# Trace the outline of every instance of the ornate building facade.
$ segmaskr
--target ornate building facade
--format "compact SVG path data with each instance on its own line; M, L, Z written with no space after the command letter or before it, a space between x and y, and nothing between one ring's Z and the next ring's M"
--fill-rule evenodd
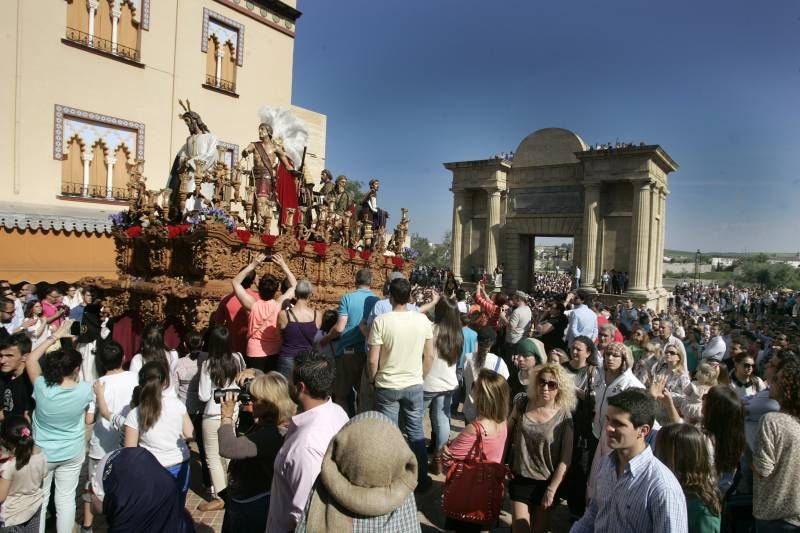
M326 116L291 104L294 37L300 13L292 0L10 0L0 23L0 40L9 60L0 63L0 139L0 210L0 277L13 281L71 281L86 275L115 276L114 249L107 215L126 208L128 174L141 162L151 188L165 187L174 157L186 140L186 127L180 119L179 99L187 98L220 140L219 157L229 165L235 165L243 146L257 138L258 110L263 105L290 107L308 124L311 135L306 154L306 174L315 179L324 167Z
M669 174L679 167L659 145L631 145L595 149L590 147L575 133L561 128L547 128L532 133L523 140L510 160L499 158L484 160L445 163L444 167L452 172L453 212L452 241L452 270L457 278L469 279L469 273L481 267L491 273L499 263L505 264L503 287L535 290L533 283L535 237L570 237L574 239L574 264L581 269L581 285L599 291L602 272L614 269L629 274L628 296L653 307L666 305L666 292L662 286L662 264Z

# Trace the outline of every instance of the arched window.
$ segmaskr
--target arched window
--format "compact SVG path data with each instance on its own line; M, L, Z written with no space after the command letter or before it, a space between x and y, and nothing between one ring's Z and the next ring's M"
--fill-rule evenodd
M127 56L135 55L135 51L138 50L139 30L139 23L134 20L134 8L130 1L126 0L121 7L121 13L118 25L118 37L117 39L119 52Z
M83 142L76 134L67 142L67 148L62 157L62 194L69 195L78 195L82 193L83 170L83 164L81 156L83 149Z
M94 28L94 33L93 46L109 52L111 51L112 31L112 24L111 5L109 0L99 0L95 15Z
M105 197L108 171L108 166L105 159L107 151L103 140L99 140L92 146L92 159L89 166L89 196L96 197Z
M127 163L131 159L130 152L125 144L120 144L117 148L114 155L116 161L113 168L112 185L112 196L116 198L122 198L128 195L126 188L129 180L128 167Z
M235 89L236 73L236 53L232 43L228 41L223 44L223 53L221 71L221 76L223 88L232 91Z
M217 52L219 45L216 36L212 35L208 38L207 56L206 61L206 84L217 86L217 74L216 69L217 59Z
M70 29L87 34L89 30L89 6L87 0L67 0L67 28Z

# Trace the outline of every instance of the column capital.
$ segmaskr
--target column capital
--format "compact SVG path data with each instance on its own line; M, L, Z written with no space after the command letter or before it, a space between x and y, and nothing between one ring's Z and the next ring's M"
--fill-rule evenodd
M90 9L95 10L99 7L99 1L101 0L88 0L88 5Z
M88 151L84 150L81 154L81 160L84 161L91 161L93 160L93 156L94 154L90 151Z
M111 15L113 20L114 19L119 20L121 16L121 5L118 5L115 3L111 10Z
M215 56L220 59L224 57L224 48L223 46L219 46L216 50Z
M489 196L499 196L502 192L499 188L495 187L484 187L483 189L487 194Z
M109 165L113 165L116 164L117 160L117 158L113 156L110 155L105 157L105 163Z

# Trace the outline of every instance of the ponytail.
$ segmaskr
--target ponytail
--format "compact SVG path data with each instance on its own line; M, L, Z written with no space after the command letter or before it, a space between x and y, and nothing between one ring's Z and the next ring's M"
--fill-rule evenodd
M160 418L162 407L162 392L164 387L168 384L166 368L160 363L155 361L145 364L139 372L139 385L137 393L134 394L134 402L139 410L139 432L143 433L150 429Z
M18 471L27 465L33 452L34 442L30 425L26 419L22 416L16 415L10 415L5 420L2 427L2 434L1 438L4 446L11 451L13 451L16 463L16 468Z

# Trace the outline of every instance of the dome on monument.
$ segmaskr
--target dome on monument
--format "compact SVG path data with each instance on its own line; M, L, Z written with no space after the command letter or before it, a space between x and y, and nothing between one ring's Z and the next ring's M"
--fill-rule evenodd
M532 133L522 140L514 154L513 167L526 167L552 165L579 162L573 153L588 150L588 146L577 134L562 128L543 128Z

